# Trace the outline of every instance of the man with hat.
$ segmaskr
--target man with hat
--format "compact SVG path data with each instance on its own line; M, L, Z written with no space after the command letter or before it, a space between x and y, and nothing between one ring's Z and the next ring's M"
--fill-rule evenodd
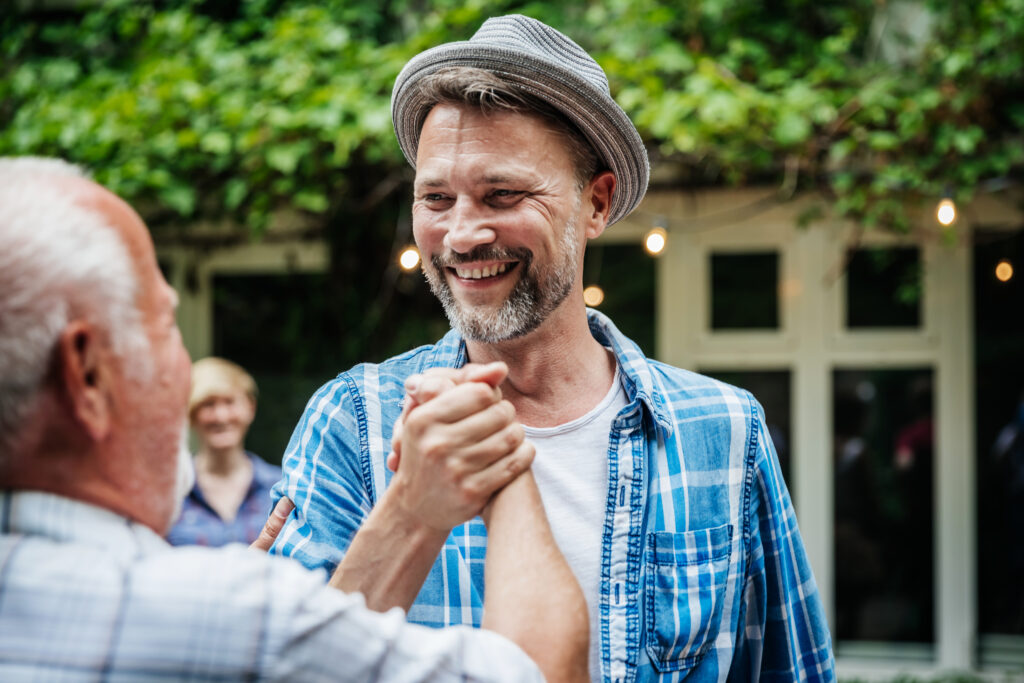
M610 96L606 76L594 60L569 38L538 21L518 15L489 19L469 41L440 45L413 58L397 78L392 97L393 122L403 151L415 169L413 229L427 279L454 328L435 345L422 347L377 365L359 365L326 385L311 399L284 457L285 477L274 490L297 504L273 549L311 566L333 567L344 556L353 567L340 586L363 591L376 577L395 587L385 599L367 598L373 608L405 607L411 621L436 626L482 621L487 533L475 515L497 489L488 469L514 470L524 463L511 459L495 464L433 453L435 483L461 504L462 523L450 532L403 513L403 500L418 496L402 452L388 456L393 433L412 428L419 405L401 403L406 377L472 362L505 361L510 371L500 387L537 452L532 468L556 539L584 590L591 620L590 674L594 680L617 681L688 677L692 680L834 680L831 642L819 597L760 407L748 392L646 358L605 316L584 306L581 273L585 244L635 208L646 191L649 172L646 150L633 124Z

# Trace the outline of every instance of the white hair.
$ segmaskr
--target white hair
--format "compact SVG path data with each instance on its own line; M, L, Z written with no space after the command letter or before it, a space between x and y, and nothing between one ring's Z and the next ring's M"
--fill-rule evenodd
M8 451L35 403L52 364L55 346L62 330L74 318L88 319L98 326L119 358L136 358L134 352L149 349L136 300L139 285L129 253L117 230L98 212L78 203L73 192L62 187L55 179L87 176L81 169L58 159L25 158L0 158L0 456ZM136 361L124 365L138 368ZM136 357L149 358L144 352Z

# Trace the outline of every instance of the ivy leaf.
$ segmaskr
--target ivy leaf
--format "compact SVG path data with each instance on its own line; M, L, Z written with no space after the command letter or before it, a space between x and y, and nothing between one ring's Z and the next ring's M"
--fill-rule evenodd
M191 216L195 209L197 199L195 190L189 186L181 184L174 184L162 190L159 194L160 200L166 205L174 210L183 217L187 217Z
M270 146L267 151L265 156L267 164L272 168L284 174L289 175L294 173L301 159L307 152L309 147L308 143L293 143Z
M793 111L786 111L782 115L773 130L773 137L780 146L791 147L808 139L812 130L810 122L803 116Z
M231 150L232 143L231 138L228 134L222 131L212 131L202 136L200 143L200 148L204 151L219 155L227 155Z
M248 189L244 180L240 178L232 178L226 183L224 198L225 206L230 210L235 210L240 206L248 193Z
M323 193L308 191L302 191L295 194L294 201L297 206L313 213L322 213L327 210L329 205L328 198Z

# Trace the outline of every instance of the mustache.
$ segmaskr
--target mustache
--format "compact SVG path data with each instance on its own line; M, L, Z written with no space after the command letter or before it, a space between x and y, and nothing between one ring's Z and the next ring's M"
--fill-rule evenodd
M495 260L502 261L521 261L528 267L532 261L532 253L529 249L522 247L512 248L481 245L468 252L460 253L450 251L431 257L431 263L437 269L448 268L471 262Z

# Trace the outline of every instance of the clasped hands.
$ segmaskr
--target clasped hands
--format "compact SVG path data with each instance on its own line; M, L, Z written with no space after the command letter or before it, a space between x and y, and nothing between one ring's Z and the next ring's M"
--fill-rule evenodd
M509 371L503 362L487 364L469 364L461 368L433 368L407 379L405 405L393 429L392 448L386 464L394 473L388 494L401 509L406 519L446 536L451 529L479 515L488 518L489 504L495 494L529 468L535 455L534 447L525 440L522 427L515 418L515 408L503 398L499 386ZM279 500L260 534L250 547L263 551L269 550L294 507L287 497Z
M434 368L410 377L405 384L407 394L402 413L394 426L391 451L386 464L394 473L390 486L406 513L428 527L445 533L479 514L487 515L487 509L493 495L529 468L535 455L534 447L527 441L512 404L503 398L499 387L509 372L504 362L486 364L470 364L458 369Z

